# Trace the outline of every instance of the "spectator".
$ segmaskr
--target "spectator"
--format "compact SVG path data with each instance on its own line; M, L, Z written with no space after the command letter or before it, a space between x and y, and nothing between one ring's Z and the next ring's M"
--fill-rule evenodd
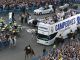
M13 47L17 46L16 45L16 36L13 36L11 37L13 42Z
M25 16L25 23L27 23L28 19L28 13L26 13Z
M14 16L14 12L12 12L12 19L13 23L15 20Z
M13 42L11 36L9 36L9 39L8 39L10 43L9 46L9 48L12 48L13 46Z
M23 1L21 10L23 14L25 13L26 9L24 3Z
M21 24L23 24L24 18L24 14L21 14Z
M33 56L31 60L38 60L40 59L36 56Z
M43 56L46 56L47 55L47 51L45 47L43 50Z

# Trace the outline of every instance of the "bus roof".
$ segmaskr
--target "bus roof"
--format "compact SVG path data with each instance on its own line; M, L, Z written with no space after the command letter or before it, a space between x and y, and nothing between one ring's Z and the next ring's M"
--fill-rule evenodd
M63 19L64 18L59 18L57 22L54 21L53 17L48 17L43 19L39 19L40 23L40 24L51 25L55 24L56 23L67 19L73 17L69 15L68 14L67 18ZM78 14L74 14L73 16L77 15ZM66 16L65 15L65 17L66 17Z

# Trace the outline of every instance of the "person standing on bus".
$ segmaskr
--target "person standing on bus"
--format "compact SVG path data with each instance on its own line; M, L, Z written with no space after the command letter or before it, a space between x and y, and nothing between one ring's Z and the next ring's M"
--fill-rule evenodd
M58 22L57 16L58 15L54 14L53 19L55 23Z

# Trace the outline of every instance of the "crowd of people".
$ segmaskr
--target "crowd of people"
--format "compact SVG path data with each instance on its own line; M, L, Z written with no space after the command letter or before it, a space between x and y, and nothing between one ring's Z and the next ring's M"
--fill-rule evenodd
M9 23L6 23L6 21L2 19L0 19L0 49L4 48L5 47L15 47L16 45L16 37L20 34L18 34L20 31L20 27L21 26L17 25L16 21L13 22L13 21Z
M24 19L26 24L30 15L27 13L26 14L26 10L27 12L31 10L33 11L33 10L42 6L46 6L47 4L50 5L50 4L53 5L54 13L56 14L53 14L53 19L54 21L51 20L50 22L51 24L58 21L58 20L62 20L67 18L68 17L72 16L72 15L76 13L71 10L73 9L69 10L71 9L67 10L66 14L64 10L60 10L56 8L60 6L61 6L61 1L59 0L45 0L47 1L39 0L41 1L33 0L35 1L27 0L22 1L24 0L3 0L0 5L0 11L4 11L3 10L5 11L6 9L9 13L9 11L16 12L14 11L19 10L18 13L19 11L22 12L21 17L21 23L23 24ZM67 3L66 1L65 3ZM63 3L62 5L64 5ZM65 18L65 16L66 16L66 17Z
M13 1L15 0L2 0L2 2L0 4L0 10L10 10L21 9L19 10L23 12L29 9L30 11L31 9L34 10L35 8L39 8L41 6L45 6L47 2L49 4L54 4L52 2L46 1L39 1L35 0L33 1L27 0L25 1L21 0L23 1L17 0ZM51 1L55 2L53 0Z
M49 4L53 5L53 8L56 8L56 6L63 5L65 4L63 3L67 3L71 2L67 0L69 2L65 2L67 1L65 0L64 1L62 0L64 2L61 2L61 0L38 0L39 1L35 0L1 0L0 3L0 11L4 10L13 11L18 10L23 12L28 10L32 10L33 12L33 10L42 6L46 6L44 5Z
M71 9L69 8L68 10L64 11L65 10L59 11L56 12L57 19L55 19L60 21L68 18L77 14L76 13L74 10L75 9Z
M68 41L70 42L65 42L62 46L51 51L45 56L43 56L42 60L80 60L80 47L78 46L80 46L79 42L80 44L80 41L76 40L78 39L73 40L75 39Z

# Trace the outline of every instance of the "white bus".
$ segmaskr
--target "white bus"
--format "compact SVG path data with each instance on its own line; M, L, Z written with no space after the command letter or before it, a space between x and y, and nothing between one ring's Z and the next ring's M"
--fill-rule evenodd
M63 38L67 38L67 34L70 33L71 30L74 32L77 28L80 23L80 14L76 14L75 16L70 17L66 19L53 24L51 24L40 22L38 25L38 30L37 39L37 43L39 43L45 45L50 45L54 43L56 37L59 37L60 33L62 37L63 35Z

